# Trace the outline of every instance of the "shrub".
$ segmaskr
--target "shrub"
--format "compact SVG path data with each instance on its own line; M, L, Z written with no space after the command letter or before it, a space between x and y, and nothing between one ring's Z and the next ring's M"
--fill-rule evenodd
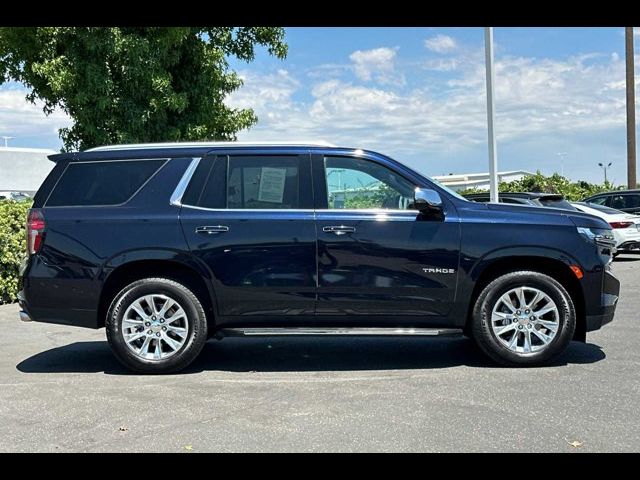
M0 203L0 304L13 302L17 301L19 267L26 250L26 238L25 225L28 210L32 202L16 202L3 199Z
M556 173L550 176L545 176L538 171L534 174L525 176L521 179L508 182L500 182L498 188L500 192L531 192L554 193L563 195L568 201L579 201L591 195L601 192L626 188L623 186L615 186L609 182L601 184L594 184L584 181L580 181L572 182L567 178ZM487 189L468 189L458 192L463 195L474 193L486 193Z

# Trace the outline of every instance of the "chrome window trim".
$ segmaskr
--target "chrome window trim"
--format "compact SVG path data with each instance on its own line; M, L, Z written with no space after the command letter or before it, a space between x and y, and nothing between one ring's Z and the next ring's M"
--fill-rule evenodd
M193 157L189 165L185 171L182 177L178 183L172 194L170 198L170 205L182 207L182 198L191 179L195 171L199 164L201 157Z
M63 171L52 188L43 204L43 208L88 208L111 207L117 207L126 205L168 164L170 158L166 157L160 157L156 158L126 159L91 161L72 161L68 162ZM78 205L62 205L52 206L48 205L48 201L62 179L71 165L79 164L98 163L132 162L139 161L157 161L162 160L163 162L161 166L128 198L123 202L119 204Z
M180 204L181 207L198 210L216 212L250 212L254 213L261 212L273 213L280 212L309 212L318 214L321 213L346 213L351 214L364 213L380 215L381 214L403 214L409 216L414 216L418 214L419 210L402 210L380 209L238 209L216 208L209 208L196 206L185 204Z

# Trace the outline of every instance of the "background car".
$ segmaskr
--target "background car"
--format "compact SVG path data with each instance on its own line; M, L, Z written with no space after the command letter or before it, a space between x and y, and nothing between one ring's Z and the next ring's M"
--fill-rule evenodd
M499 203L505 203L516 204L566 209L575 211L576 210L561 194L554 194L534 192L499 192ZM490 197L488 192L486 193L468 194L463 196L469 200L479 202L490 202Z
M6 200L23 201L31 198L31 196L26 193L22 192L10 191L0 191L0 200Z
M617 253L633 251L640 252L640 216L629 214L615 209L600 205L581 202L573 202L572 205L579 210L602 218L611 225L616 244Z
M640 190L623 190L613 191L597 194L583 199L583 202L609 207L618 210L628 213L640 213Z

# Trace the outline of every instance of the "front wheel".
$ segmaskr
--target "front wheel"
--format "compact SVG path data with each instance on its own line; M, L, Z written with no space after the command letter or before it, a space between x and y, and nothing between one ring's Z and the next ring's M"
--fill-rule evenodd
M178 282L164 278L145 278L132 283L123 289L114 299L107 315L106 322L107 339L117 359L128 368L139 373L170 373L178 371L189 365L198 355L202 349L207 338L207 326L206 315L200 301L190 289Z
M507 366L537 366L547 362L565 350L573 336L576 324L576 312L571 298L563 286L553 278L538 272L528 271L519 271L503 275L490 282L479 295L474 306L472 322L472 335L482 351L499 364Z

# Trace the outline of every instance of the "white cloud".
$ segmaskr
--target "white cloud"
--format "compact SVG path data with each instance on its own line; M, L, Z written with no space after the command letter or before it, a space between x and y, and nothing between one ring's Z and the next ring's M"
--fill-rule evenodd
M70 125L70 119L62 112L57 110L47 117L42 110L42 102L36 101L35 105L26 100L27 89L19 88L6 88L0 89L0 134L14 137L13 143L24 137L35 137L45 135L57 134L59 128Z
M374 80L383 84L404 84L404 77L395 74L395 61L397 48L380 47L372 50L358 50L352 53L349 57L353 64L353 69L356 77L361 80L366 81Z
M304 86L287 74L284 80L276 75L279 85L277 100L273 100L274 76L247 76L241 95L247 98L256 109L261 122L252 129L239 135L244 140L289 139L325 139L341 145L376 149L394 155L440 157L471 150L484 152L486 141L486 100L483 52L479 49L457 57L457 68L444 78L431 79L409 90L392 85L369 86L366 75L360 74L361 81L350 82L344 79L311 79L310 85ZM584 55L561 60L541 59L522 57L502 57L496 61L496 101L498 138L500 142L532 142L540 136L550 136L564 142L568 135L586 135L593 138L612 128L623 128L625 120L624 61L613 56ZM306 100L293 100L298 95Z
M426 48L437 53L446 53L451 52L457 49L457 44L454 38L447 35L438 34L438 35L426 39L424 43Z

